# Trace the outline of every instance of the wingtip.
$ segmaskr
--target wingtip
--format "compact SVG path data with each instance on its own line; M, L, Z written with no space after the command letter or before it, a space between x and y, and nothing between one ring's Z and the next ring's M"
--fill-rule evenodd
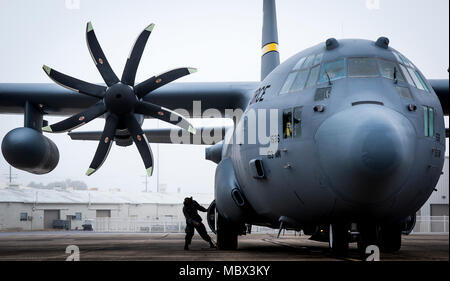
M153 23L148 26L147 27L145 30L151 32L152 32L152 31L154 28L155 24Z
M96 170L92 168L89 168L86 173L86 176L89 176L95 172Z
M43 65L42 69L43 67L43 70L48 74L46 75L50 75L51 69L51 68L46 65Z
M42 128L42 131L45 132L51 132L49 133L53 132L50 126L46 126Z
M93 26L90 20L87 24L86 32L89 32L93 30Z
M148 176L152 176L153 170L153 169L154 168L150 167L146 169L147 175Z
M188 70L190 74L194 73L198 71L197 68L188 68Z

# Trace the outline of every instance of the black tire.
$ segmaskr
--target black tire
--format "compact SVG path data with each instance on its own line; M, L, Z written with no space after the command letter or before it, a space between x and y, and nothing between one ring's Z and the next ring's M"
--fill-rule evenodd
M217 216L217 246L219 250L236 250L238 246L238 232L236 226L218 213Z
M365 254L366 248L370 245L375 245L379 247L378 231L378 227L376 224L368 223L358 224L359 237L357 243L359 253L362 259L366 257L366 252Z
M380 250L383 252L396 252L400 250L401 246L401 238L402 232L400 227L396 226L382 226L380 230Z
M329 239L329 244L332 254L338 257L343 257L347 256L349 247L349 237L348 226L345 224L332 224L330 225L329 234L330 234Z

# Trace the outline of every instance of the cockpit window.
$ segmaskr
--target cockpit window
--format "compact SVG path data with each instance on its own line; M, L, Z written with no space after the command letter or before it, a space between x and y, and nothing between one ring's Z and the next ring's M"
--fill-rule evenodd
M375 58L362 57L360 58L348 58L348 76L351 77L375 77L379 75L377 64Z
M378 59L379 65L380 65L381 75L386 78L394 80L395 79L399 80L397 81L405 82L405 80L402 74L398 64L392 61L390 61L382 59Z
M414 70L408 67L407 69L413 80L416 85L416 87L422 90L425 90L420 81L416 75Z
M408 87L396 86L398 87L396 87L400 95L401 96L405 98L407 98L413 100L414 100L414 99Z
M342 78L346 76L345 59L341 59L335 61L329 62L325 64L320 73L319 79L319 83L324 83L330 81L328 80L333 81Z
M429 88L427 86L423 78L417 70L414 71L414 72L421 84L425 90L425 91L429 92Z
M415 67L414 66L410 60L401 54L399 52L399 55L404 64L411 67Z
M290 93L291 92L302 90L304 89L306 81L308 77L309 69L305 69L298 72L298 74L295 80L290 89Z
M404 66L400 64L400 67L404 75L404 76L409 84L415 87L415 84L410 75L408 71Z
M398 53L394 52L393 53L399 63L404 63L402 59L401 58Z
M323 58L323 53L321 53L317 55L316 56L314 60L313 65L316 65L321 63Z
M311 66L314 60L314 55L311 55L307 57L304 64L303 63L302 69L307 68Z
M293 70L299 70L306 58L307 57L302 57L297 63L294 67Z
M296 78L297 72L293 72L289 74L280 92L280 94L283 94L288 93L293 83L295 78Z
M320 65L314 66L316 67L311 68L311 71L307 82L306 87L307 88L314 86L316 83L319 75Z
M417 71L410 68L408 68L408 70L418 89L423 90L429 92L428 88L425 83L421 76L420 75Z

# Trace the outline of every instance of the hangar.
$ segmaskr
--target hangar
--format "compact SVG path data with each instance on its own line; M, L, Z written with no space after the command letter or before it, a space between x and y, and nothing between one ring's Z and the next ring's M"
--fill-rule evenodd
M213 198L213 194L194 194L143 192L113 192L69 190L53 190L16 186L8 186L0 189L0 231L31 231L49 229L56 227L65 228L69 230L80 230L86 221L93 224L94 230L99 231L147 231L158 232L173 231L177 232L184 229L184 217L182 211L182 201L187 196L192 196L202 205L207 208ZM168 229L169 226L176 229Z

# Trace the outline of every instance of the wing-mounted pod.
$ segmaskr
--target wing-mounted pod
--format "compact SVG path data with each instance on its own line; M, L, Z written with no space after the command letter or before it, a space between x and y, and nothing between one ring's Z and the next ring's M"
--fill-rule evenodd
M57 165L59 161L59 152L57 146L49 139L36 130L25 127L21 127L12 130L6 134L1 145L3 156L8 163L14 167L34 174L46 174L53 170Z

